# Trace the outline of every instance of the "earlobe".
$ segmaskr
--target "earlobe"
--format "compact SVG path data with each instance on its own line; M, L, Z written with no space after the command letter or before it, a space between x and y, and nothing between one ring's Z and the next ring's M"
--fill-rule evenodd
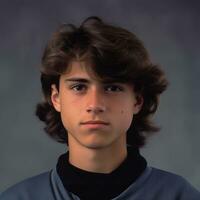
M134 108L135 111L135 114L139 113L142 108L144 100L142 96L140 95L139 94L136 98L136 103L134 105L135 110Z
M57 89L55 84L51 85L51 101L54 107L57 112L60 112L60 100L59 93Z

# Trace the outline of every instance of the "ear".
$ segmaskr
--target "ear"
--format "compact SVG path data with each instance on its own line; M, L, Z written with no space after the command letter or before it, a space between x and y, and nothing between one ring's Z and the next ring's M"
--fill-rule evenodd
M134 114L140 113L139 112L142 108L144 101L143 97L141 96L143 95L137 95L136 98L136 102L134 104Z
M57 89L55 84L52 84L51 87L51 100L54 107L57 112L60 112L61 108L60 110L60 98L59 93Z

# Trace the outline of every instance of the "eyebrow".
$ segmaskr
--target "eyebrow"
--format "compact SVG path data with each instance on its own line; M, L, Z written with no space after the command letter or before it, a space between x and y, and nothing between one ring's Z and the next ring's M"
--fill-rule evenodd
M63 81L68 82L77 82L87 83L91 82L87 79L83 78L68 78Z
M91 81L87 79L83 78L76 77L72 78L68 78L63 81L68 82L76 82L87 83L91 83ZM107 80L103 81L105 80L101 81L101 83L106 84L119 83L118 81L114 80L108 80L110 81Z

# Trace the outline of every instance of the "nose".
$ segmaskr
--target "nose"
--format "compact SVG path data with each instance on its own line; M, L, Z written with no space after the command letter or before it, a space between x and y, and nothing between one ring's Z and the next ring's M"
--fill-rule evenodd
M92 90L91 90L88 96L88 103L86 109L87 112L90 113L98 114L99 113L105 112L106 109L104 99L103 94L100 93L102 92L95 88Z
M101 113L105 111L105 108L101 106L92 106L92 105L88 107L87 110L88 113L92 113L96 114Z

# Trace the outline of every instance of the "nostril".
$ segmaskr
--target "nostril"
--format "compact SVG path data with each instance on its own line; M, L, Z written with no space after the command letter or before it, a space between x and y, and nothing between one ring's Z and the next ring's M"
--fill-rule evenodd
M103 112L105 111L105 107L101 106L103 107L99 106L90 106L87 108L87 112L92 112L96 113Z

